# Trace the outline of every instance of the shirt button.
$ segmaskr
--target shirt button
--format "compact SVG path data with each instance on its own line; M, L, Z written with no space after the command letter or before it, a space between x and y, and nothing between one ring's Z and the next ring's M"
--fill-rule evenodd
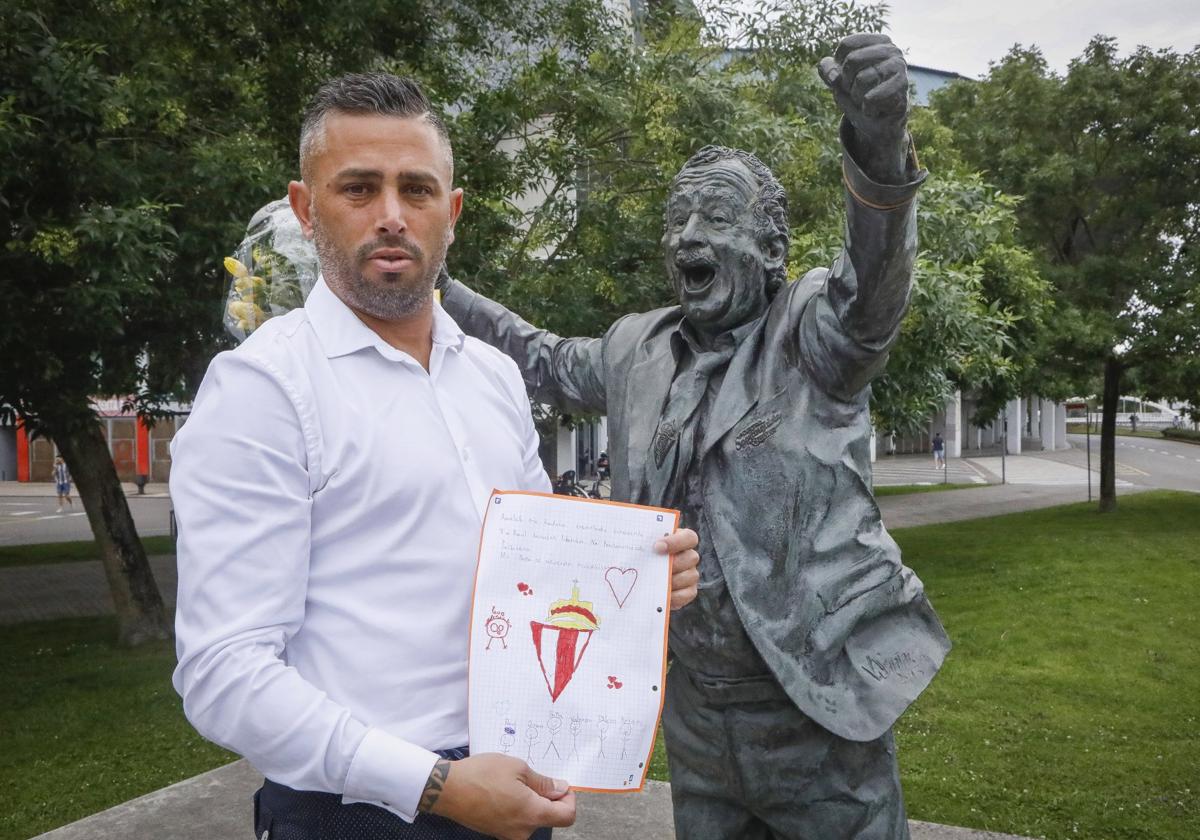
M462 449L462 457L464 461L470 461L470 453L468 449Z

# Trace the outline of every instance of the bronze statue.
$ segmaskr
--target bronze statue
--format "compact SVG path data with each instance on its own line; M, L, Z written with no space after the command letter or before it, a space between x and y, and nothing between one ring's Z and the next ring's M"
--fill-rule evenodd
M672 181L662 243L679 306L621 317L602 338L561 338L538 329L444 276L443 305L467 332L490 342L515 359L534 398L570 411L608 415L614 499L678 507L701 538L700 598L673 617L664 725L679 838L907 838L908 834L891 727L937 672L950 644L915 575L901 563L899 550L882 525L869 480L869 382L882 370L906 309L916 246L914 197L926 174L917 167L907 130L908 80L902 53L883 35L848 36L818 70L844 114L841 133L847 213L844 250L830 268L817 268L789 285L785 276L788 236L786 193L768 169L751 153L712 146L699 150Z

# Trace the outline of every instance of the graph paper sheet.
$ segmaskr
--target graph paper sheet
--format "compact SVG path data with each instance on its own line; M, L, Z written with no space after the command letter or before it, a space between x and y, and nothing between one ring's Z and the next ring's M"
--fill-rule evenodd
M677 511L555 495L493 491L483 525L473 605L469 662L469 732L471 753L498 752L521 758L538 772L568 781L574 789L604 792L633 792L643 786L661 710L666 666L666 636L669 613L670 559L651 550L655 541L677 529Z

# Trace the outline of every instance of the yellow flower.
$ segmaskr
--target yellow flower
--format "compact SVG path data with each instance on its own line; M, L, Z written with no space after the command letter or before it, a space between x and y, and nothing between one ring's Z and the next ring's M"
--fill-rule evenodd
M235 276L233 287L236 292L244 297L249 293L252 294L265 288L265 281L261 278L254 276Z
M224 266L227 272L236 278L241 278L249 276L249 269L242 263L234 257L226 257L224 260Z
M252 326L257 326L266 320L265 314L258 306L251 302L238 300L229 302L227 309L228 314L238 322L238 326L244 329L248 329Z

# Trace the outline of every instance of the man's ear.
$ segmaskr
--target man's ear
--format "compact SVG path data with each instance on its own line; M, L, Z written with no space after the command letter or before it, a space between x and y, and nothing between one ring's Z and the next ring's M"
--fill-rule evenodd
M449 241L453 243L455 236L456 223L461 214L463 203L463 190L461 187L453 190L450 194L450 210L449 233Z
M767 270L772 270L781 266L786 258L787 248L784 236L776 233L768 235L763 242L764 266Z
M288 199L294 214L300 223L302 231L306 239L311 239L313 235L313 227L311 221L311 191L303 181L291 181L288 185Z

